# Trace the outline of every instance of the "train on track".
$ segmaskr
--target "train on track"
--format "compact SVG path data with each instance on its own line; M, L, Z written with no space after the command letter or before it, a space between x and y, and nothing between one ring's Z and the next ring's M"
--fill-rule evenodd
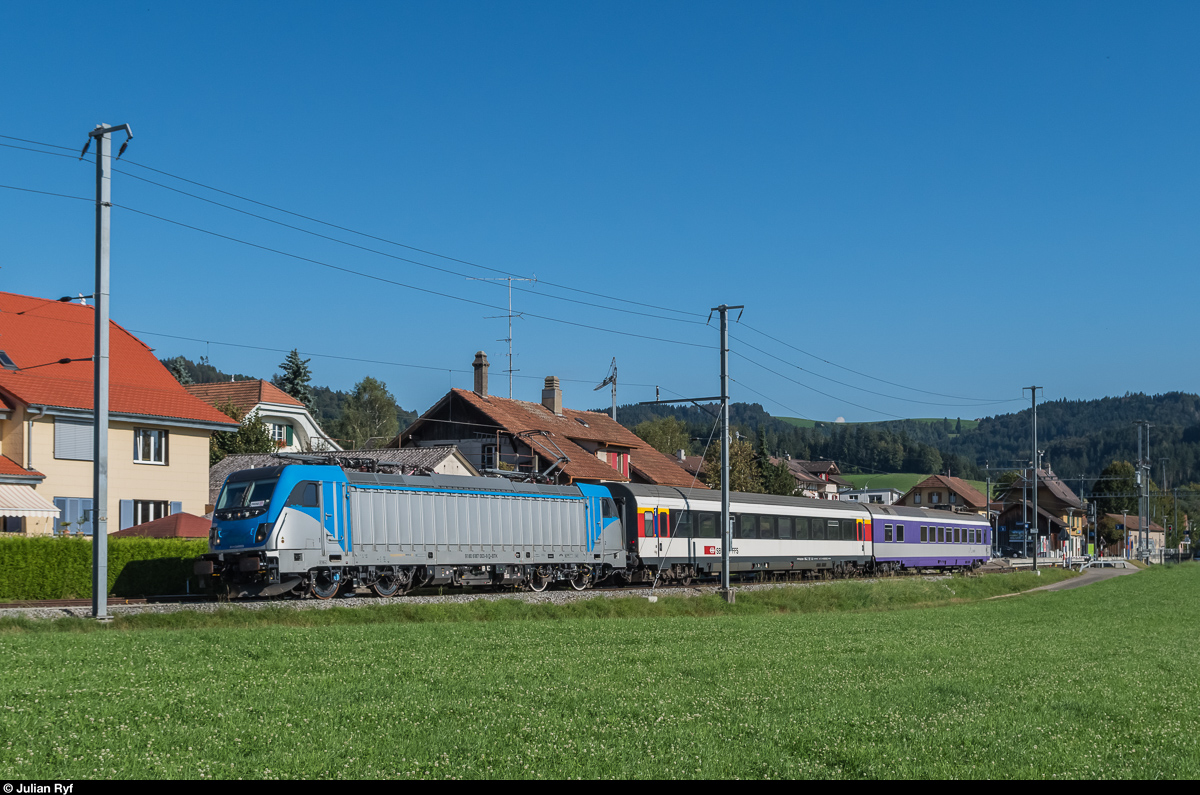
M342 590L368 588L384 598L427 586L490 586L539 590L558 584L582 590L599 583L684 583L721 575L720 496L716 491L621 483L560 486L513 482L503 478L389 474L330 463L285 463L232 473L223 485L215 508L208 553L195 563L203 585L230 596L312 596L328 600ZM730 574L732 578L791 579L867 574L906 569L961 569L977 566L990 558L991 528L983 516L946 511L733 492L731 499Z

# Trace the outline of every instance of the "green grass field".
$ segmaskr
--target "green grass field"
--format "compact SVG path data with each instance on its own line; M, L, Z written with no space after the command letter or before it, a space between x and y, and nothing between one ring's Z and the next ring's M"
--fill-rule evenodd
M840 476L858 488L869 486L873 488L896 488L902 492L906 492L918 483L928 477L928 474L908 473L894 473L892 474L844 474ZM986 489L986 482L980 481L968 480L968 482L982 494Z
M516 616L455 614L447 608L403 621L378 609L354 624L340 611L317 611L325 625L299 626L175 621L169 630L145 622L85 632L82 623L0 624L0 648L7 662L0 678L0 774L7 779L114 777L428 777L1145 777L1200 776L1197 621L1177 608L1200 601L1200 566L1152 569L1079 589L995 600L957 602L1019 587L1025 581L992 577L935 581L894 580L742 594L730 610L701 599L644 603L625 617L590 617L581 610ZM779 595L788 591L826 592L807 603Z

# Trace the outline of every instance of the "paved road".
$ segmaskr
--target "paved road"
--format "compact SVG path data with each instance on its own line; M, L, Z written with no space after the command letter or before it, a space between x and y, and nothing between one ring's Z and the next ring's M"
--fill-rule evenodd
M1131 565L1127 568L1090 568L1078 577L1073 578L1053 584L1015 593L997 595L989 599L1007 598L1037 591L1063 590L1086 586L1101 581L1124 575L1137 573L1139 569Z
M1127 568L1090 568L1086 570L1078 577L1050 585L1031 590L1063 590L1086 586L1097 582L1115 577L1137 573L1139 569L1131 565Z

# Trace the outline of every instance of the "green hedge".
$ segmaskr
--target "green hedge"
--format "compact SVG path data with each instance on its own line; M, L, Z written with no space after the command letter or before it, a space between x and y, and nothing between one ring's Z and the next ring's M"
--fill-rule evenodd
M91 598L93 543L88 539L64 537L0 538L0 600ZM134 597L185 593L195 558L207 551L207 540L197 539L109 538L108 543L108 590L113 596Z

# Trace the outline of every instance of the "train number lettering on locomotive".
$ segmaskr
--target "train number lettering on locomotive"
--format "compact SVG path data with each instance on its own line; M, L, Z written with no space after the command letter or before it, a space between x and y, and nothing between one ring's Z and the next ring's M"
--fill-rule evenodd
M466 554L463 556L467 559L487 560L496 559L500 556L494 553L473 553L471 554Z

